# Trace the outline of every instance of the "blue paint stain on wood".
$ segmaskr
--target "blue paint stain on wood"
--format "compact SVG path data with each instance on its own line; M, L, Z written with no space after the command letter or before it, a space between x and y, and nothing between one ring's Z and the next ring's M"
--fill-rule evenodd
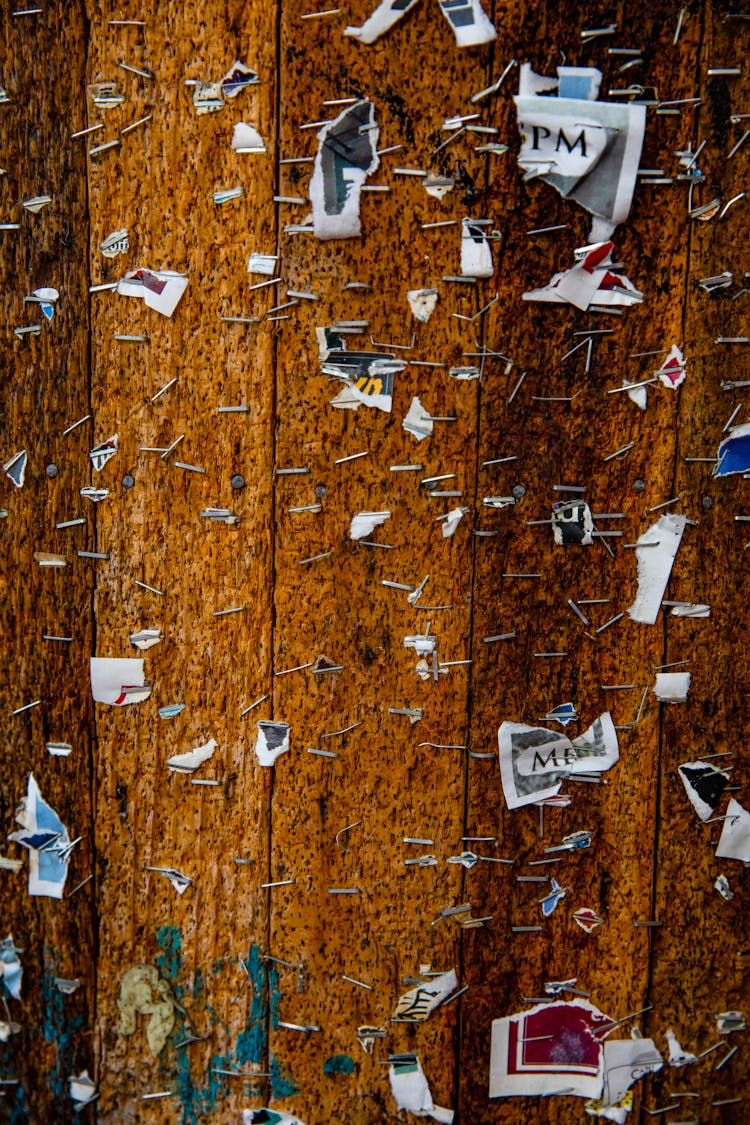
M349 1075L353 1074L356 1068L356 1063L351 1057L345 1054L333 1056L325 1060L323 1069L325 1075L331 1077L341 1075Z
M170 984L178 1000L182 1001L184 994L184 988L177 979L182 967L181 936L179 928L169 925L163 925L156 932L156 941L161 951L154 959L160 973Z
M55 975L52 968L47 968L43 974L40 990L41 1012L41 1031L46 1041L56 1045L55 1065L45 1074L46 1081L57 1100L62 1104L68 1101L69 1090L67 1078L73 1073L75 1049L74 1039L84 1028L84 1018L79 1015L69 1019L65 1010L65 998L55 985ZM54 955L51 950L45 948L45 963L52 965Z
M292 1096L298 1093L300 1088L294 1081L291 1076L286 1065L272 1055L270 1061L271 1086L272 1096L274 1099Z

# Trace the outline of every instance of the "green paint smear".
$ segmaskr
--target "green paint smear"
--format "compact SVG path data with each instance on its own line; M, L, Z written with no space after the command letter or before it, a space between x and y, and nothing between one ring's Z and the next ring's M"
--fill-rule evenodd
M300 1088L291 1077L287 1067L272 1055L270 1063L271 1085L272 1096L274 1099L288 1097L292 1096L298 1093Z
M356 1070L356 1063L350 1056L344 1054L331 1057L325 1060L323 1069L325 1075L331 1077L339 1075L351 1075Z
M177 998L181 1002L184 995L184 989L182 985L177 983L177 977L182 968L181 935L178 928L170 925L163 925L156 931L156 941L162 952L156 955L154 959L161 975L170 983Z
M263 1062L268 1045L266 992L267 976L266 965L262 958L261 950L256 946L251 946L245 964L250 980L252 991L252 998L246 1027L238 1036L235 1051L238 1064Z
M47 1072L45 1079L56 1099L61 1103L67 1101L69 1092L68 1077L73 1073L75 1048L74 1039L84 1027L84 1018L79 1015L68 1020L65 1012L64 997L55 986L54 972L48 968L44 973L41 983L40 993L41 1007L41 1030L46 1042L56 1044L55 1066ZM52 954L50 950L46 950L45 960L52 962Z

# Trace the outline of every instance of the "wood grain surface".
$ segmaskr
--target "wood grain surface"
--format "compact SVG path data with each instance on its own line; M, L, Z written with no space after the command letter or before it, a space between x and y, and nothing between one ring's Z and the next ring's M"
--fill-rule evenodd
M732 752L732 785L742 802L748 758L742 741L747 701L743 478L713 479L711 465L729 415L743 422L747 390L721 386L749 378L747 345L715 343L746 334L747 198L705 223L688 219L688 184L639 185L614 253L645 302L620 316L522 302L589 241L589 216L543 183L523 183L513 100L519 70L476 106L470 101L514 61L551 75L557 65L599 66L603 95L637 82L676 106L676 114L649 110L641 166L677 175L678 151L705 142L693 206L746 191L750 142L729 158L750 113L747 76L708 76L709 67L745 66L749 34L740 6L635 1L601 10L570 3L494 3L497 40L486 47L458 49L435 0L424 0L370 47L342 34L362 23L375 3L319 12L304 3L47 4L41 14L0 16L0 223L20 222L20 231L0 231L2 462L24 447L30 457L22 491L2 475L4 769L0 786L6 836L31 772L74 839L62 901L27 896L26 874L0 870L4 935L13 933L25 976L8 1018L21 1027L0 1048L0 1121L197 1124L241 1121L241 1109L271 1105L310 1125L376 1125L397 1115L385 1064L389 1054L418 1052L436 1104L454 1109L456 1125L572 1125L589 1119L579 1098L488 1099L490 1023L543 994L545 982L573 978L614 1020L647 1008L633 1022L667 1055L666 1029L695 1054L723 1045L685 1070L665 1069L636 1086L631 1125L680 1121L741 1125L749 1102L745 1036L716 1035L715 1013L747 1007L747 880L741 864L713 857L722 823L702 825L689 805L676 766L701 754ZM609 710L618 728L621 760L598 784L570 783L571 807L508 811L496 758L502 720L533 723L570 699L581 720L574 734ZM380 164L361 196L362 237L325 242L284 228L304 222L318 126L341 112L343 98L369 98L375 106ZM396 376L391 413L330 405L339 385L321 372L315 328L366 321L363 334L346 336L348 347L387 351L407 362ZM712 604L710 620L671 617L640 626L626 615L637 588L635 551L628 549L663 511L689 517L666 598ZM146 1016L123 1035L118 1002L123 974L135 964L155 966L175 999L175 1027L157 1058L146 1044ZM165 635L143 658L151 697L137 706L114 708L91 702L89 656L137 656L129 636L148 627ZM553 545L549 520L556 485L581 486L600 528L623 532L584 549ZM455 971L465 992L421 1024L390 1022L397 999L424 968ZM108 289L130 268L173 269L190 277L170 319ZM443 279L459 274L463 216L491 220L495 274L471 286ZM192 82L219 82L236 58L257 71L260 81L212 114L196 114ZM644 413L625 395L607 393L628 380L647 379L678 343L687 357L687 379L677 392L651 384ZM689 702L660 705L653 694L654 668L682 660L692 677ZM259 720L290 724L290 750L270 770L259 765L254 748ZM568 893L539 933L512 932L542 922L538 901L549 885L518 880L552 871ZM42 319L24 299L36 286L61 292L52 323L18 339L12 329ZM166 759L214 739L212 760L191 777L166 770ZM407 635L435 635L441 671L418 677ZM540 868L544 850L581 828L593 832L592 847ZM449 134L443 121L468 112L508 151L481 154L485 133ZM86 1066L99 1098L75 1117L67 1080ZM421 443L401 427L414 395L437 421ZM235 154L230 139L239 120L260 130L266 154ZM350 519L361 510L392 515L368 540L349 538ZM436 313L420 325L408 309L408 290L439 290ZM455 177L456 187L440 201L400 168ZM251 252L276 255L279 282L246 272ZM129 229L130 251L105 259L99 245L113 230ZM119 450L100 473L87 452L116 432ZM98 109L91 84L114 81L122 104ZM709 296L697 279L732 270L735 286ZM606 920L587 936L571 916L584 905ZM625 71L609 47L642 48L643 64ZM174 868L191 879L184 895L150 867ZM440 913L471 902L475 930ZM208 506L237 512L233 527L200 516ZM469 871L446 860L470 849L484 858ZM39 568L34 552L64 554L62 569ZM439 519L458 506L466 512L451 538ZM582 42L581 30L618 24L618 34ZM42 193L53 203L33 216L20 201ZM368 1055L357 1028L386 1031ZM481 380L458 380L450 368L481 365ZM94 484L110 494L96 506L78 490ZM567 600L608 599L586 607L586 627ZM388 582L414 588L428 576L419 604ZM69 758L52 758L46 741L72 744ZM726 903L713 888L725 873L735 897ZM217 205L213 193L241 186L242 197ZM177 717L160 719L157 708L184 703ZM101 122L103 130L72 140L70 134ZM322 655L341 671L316 673ZM80 980L65 996L55 979ZM437 866L404 862L433 853Z

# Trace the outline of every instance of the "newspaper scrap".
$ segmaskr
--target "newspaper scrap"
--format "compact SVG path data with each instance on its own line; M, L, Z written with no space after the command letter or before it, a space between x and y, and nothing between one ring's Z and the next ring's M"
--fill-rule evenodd
M30 774L28 780L27 795L22 798L14 816L21 829L10 834L8 838L29 850L29 870L28 891L30 895L62 899L68 867L71 845L67 830L56 813L42 798L34 776Z
M486 278L493 276L494 268L488 230L490 220L475 220L468 218L463 218L461 224L461 275L465 277Z
M627 1115L633 1104L633 1096L629 1089L644 1076L662 1070L664 1061L653 1040L635 1037L631 1039L606 1041L603 1046L603 1088L601 1098L587 1101L584 1107L588 1114L602 1116L618 1125L625 1125Z
M681 764L678 768L678 773L692 805L701 821L705 822L713 815L730 780L729 775L711 765L698 761Z
M172 771L182 773L192 773L206 761L211 759L218 745L215 739L211 738L208 742L190 751L172 756L167 761L167 768Z
M255 752L260 765L266 767L271 767L280 755L289 751L289 735L290 729L289 724L284 722L264 721L257 722L257 736L255 746Z
M606 711L583 734L571 740L561 732L504 721L498 730L499 756L503 789L508 808L513 809L534 803L557 794L564 778L577 773L601 773L612 767L619 759L617 735L610 713Z
M638 575L638 591L636 600L627 611L632 620L646 624L654 624L657 620L676 554L679 547L686 523L686 516L669 513L663 516L638 538L636 548Z
M237 59L221 80L215 83L194 82L193 104L197 114L201 115L210 112L215 112L224 108L225 99L234 98L243 90L259 82L259 75Z
M151 693L151 683L144 678L143 660L136 658L117 658L91 657L90 662L90 674L92 695L95 702L118 706L140 703L148 699Z
M100 244L99 248L102 255L108 258L112 258L125 253L129 250L129 232L127 228L121 228L110 233Z
M375 528L383 524L387 519L391 518L391 511L370 512L362 511L357 514L352 518L350 526L350 537L354 540L359 540L371 534Z
M392 1019L405 1020L416 1022L423 1021L457 989L458 985L455 971L451 971L420 982L400 997L393 1014Z
M391 412L394 380L394 375L405 370L406 364L390 353L347 350L343 337L333 329L318 327L316 331L321 372L345 383L344 389L330 402L334 407L357 410L360 405L376 408L384 412Z
M422 405L418 396L413 396L409 409L402 422L402 428L409 433L419 441L432 435L434 427L431 417Z
M590 308L628 307L643 302L643 294L637 290L627 277L614 271L611 259L613 243L603 242L583 247L574 251L575 264L571 268L554 274L549 284L539 289L528 291L523 294L523 300L534 302L568 303L584 311Z
M360 190L367 177L378 168L379 162L376 149L379 132L375 119L373 102L362 100L344 109L336 119L318 133L319 146L309 187L309 197L312 205L314 234L319 239L359 237L361 233L360 214Z
M21 1000L20 990L23 972L18 955L21 950L17 949L14 944L12 934L10 934L0 942L0 976L10 996L16 999Z
M616 225L626 220L631 206L645 130L646 109L644 105L596 101L602 76L596 68L558 68L558 81L536 75L528 63L523 63L519 73L519 93L514 99L522 141L518 160L527 180L539 178L554 187L562 196L579 204L594 216L590 238L594 240L608 237ZM542 96L556 87L558 96Z
M438 290L434 289L418 289L406 291L407 300L411 311L416 320L422 323L428 323L435 309L438 298Z
M110 459L117 453L118 447L118 434L114 434L105 441L93 448L89 453L93 469L100 472Z
M719 858L736 859L746 864L750 862L750 813L736 800L732 798L729 803L725 816L722 832L715 854Z
M145 302L146 306L167 317L171 317L188 284L188 277L172 270L150 270L143 267L129 272L118 283L117 292L122 295L140 298Z
M585 999L540 1004L523 1013L492 1021L489 1092L489 1098L519 1096L543 1096L564 1093L591 1099L598 1099L602 1093L604 1070L603 1048L599 1036L612 1028L612 1021Z
M666 360L659 371L654 373L658 375L661 383L670 389L677 389L684 381L686 377L685 360L681 351L677 345L673 345Z
M672 1029L667 1029L666 1034L669 1050L669 1056L668 1061L669 1065L675 1068L680 1068L696 1061L697 1057L693 1053L684 1051L676 1037Z
M691 678L690 673L657 673L653 690L659 702L668 702L675 703L687 701Z
M717 463L713 472L713 477L722 477L734 474L750 471L750 422L731 427L728 436L720 443L717 454Z
M439 1107L434 1105L427 1080L417 1055L403 1055L390 1057L389 1076L392 1094L397 1104L397 1111L404 1109L418 1116L427 1116L446 1125L451 1125L454 1117L453 1111Z
M453 30L458 47L479 45L490 42L496 38L495 28L486 15L479 0L439 0L441 10ZM388 31L414 6L417 0L383 0L361 27L348 26L344 31L345 35L358 39L362 43L371 44Z
M555 544L560 546L579 545L589 545L593 543L592 535L594 528L593 518L589 507L585 502L578 500L571 500L554 504L552 508L552 527Z
M14 454L3 466L3 471L15 486L19 489L23 487L28 459L26 449Z
M244 122L239 122L234 125L231 147L237 154L263 154L267 151L261 135L255 127Z

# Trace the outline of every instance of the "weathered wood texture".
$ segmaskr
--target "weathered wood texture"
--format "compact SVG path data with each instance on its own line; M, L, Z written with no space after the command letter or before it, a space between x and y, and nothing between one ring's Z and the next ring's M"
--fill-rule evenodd
M709 298L694 281L727 268L742 278L746 200L706 225L687 219L687 184L639 187L616 253L646 301L620 318L521 302L522 291L545 284L588 239L588 216L543 184L523 184L515 159L514 72L478 110L510 152L478 155L479 134L450 137L441 126L516 59L547 75L560 63L601 66L605 91L642 81L665 99L703 98L672 116L649 113L642 165L677 173L677 151L704 141L702 201L743 191L749 147L726 159L741 131L747 78L707 78L709 65L742 63L748 26L697 4L673 45L679 5L638 1L595 14L570 3L495 4L496 43L460 52L436 5L425 1L372 47L341 35L368 15L369 5L309 21L305 2L162 4L154 12L90 2L3 21L1 136L0 222L21 219L21 231L0 233L3 309L3 460L26 446L30 464L22 492L3 477L6 769L0 789L8 832L29 772L76 837L67 890L93 875L69 902L28 898L23 876L0 871L5 927L24 951L23 1002L7 1001L22 1030L0 1046L1 1078L21 1080L0 1102L0 1120L70 1121L67 1077L87 1065L101 1092L83 1121L238 1122L241 1108L272 1104L311 1124L369 1125L397 1118L383 1061L389 1053L418 1050L436 1103L456 1109L456 1123L580 1123L585 1113L576 1098L488 1100L490 1022L569 976L615 1019L651 1005L638 1024L664 1051L667 1026L696 1054L716 1042L715 1013L747 1002L743 869L712 857L720 826L697 823L675 769L700 753L734 751L745 712L743 548L744 481L711 479L711 465L684 459L714 456L725 420L746 392L726 393L720 380L748 378L744 348L713 341L746 332L745 299ZM598 785L570 784L572 807L546 810L506 810L495 752L500 721L533 721L570 698L586 725L608 708L620 730L621 761ZM332 117L350 96L373 98L384 153L361 203L362 239L327 242L283 230L309 210L272 197L306 197L311 163L318 141L304 124ZM314 328L363 319L373 340L404 347L391 413L329 407L338 386L320 372ZM630 544L659 517L652 509L679 496L669 509L690 517L666 597L712 603L712 619L603 624L634 601L637 565ZM745 1121L747 1105L711 1106L747 1092L748 1054L741 1049L717 1075L718 1051L684 1072L667 1070L636 1089L635 1125L681 1089L701 1093L672 1114L710 1125ZM132 1038L121 1034L117 1001L123 972L138 963L155 965L179 1002L175 1031L157 1060L148 1052L143 1015ZM135 708L91 704L87 657L135 655L129 633L159 627L165 639L144 655L153 695ZM623 513L612 548L556 549L547 525L555 484L585 485L593 513ZM189 287L171 320L111 292L86 292L140 265L187 272ZM388 1022L397 998L422 966L457 971L468 992L420 1026ZM511 926L537 924L545 885L516 881L566 832L592 829L594 847L549 868L569 893L539 934L512 934ZM466 215L493 220L495 277L472 287L441 280L459 272L459 226L422 227ZM237 57L259 72L260 82L216 114L195 115L190 80L218 81ZM650 375L673 342L688 354L688 378L678 393L651 385L646 413L612 388ZM666 708L650 694L655 666L685 659L694 678L688 704ZM14 339L11 328L31 318L22 297L40 284L60 288L58 312L39 338ZM289 722L292 751L264 770L253 753L257 719ZM430 626L442 661L467 661L422 681L403 639ZM167 772L166 759L214 737L219 749L195 778ZM392 549L353 543L347 529L356 511L392 512L373 538ZM414 394L436 418L433 436L418 444L400 425ZM245 265L251 251L277 254L280 283L254 290ZM237 120L258 126L268 153L238 156L229 144ZM427 326L411 318L406 290L437 287L439 306ZM457 188L438 202L403 167L457 176ZM117 80L125 103L98 111L86 84ZM485 927L463 932L440 910L470 901ZM117 432L120 451L92 475L88 449ZM128 255L109 260L97 248L118 227L130 230ZM608 46L642 47L645 64L622 73ZM481 862L469 872L445 861L467 848L514 865ZM581 905L598 911L606 925L586 937L571 918ZM481 383L449 376L487 345ZM371 1057L356 1042L359 1025L388 1028ZM228 527L199 517L211 504L234 509L242 522ZM439 517L461 504L468 509L453 538L443 538ZM149 866L175 868L193 879L183 896ZM65 571L39 570L34 550L66 553ZM20 200L47 191L54 203L35 217L21 212ZM580 30L613 21L619 35L582 44ZM515 508L497 511L481 502L522 485ZM382 580L416 585L430 575L418 606ZM593 346L562 359L587 330L612 329ZM586 628L566 599L610 599L591 608ZM111 492L95 509L77 491L90 482ZM49 758L45 739L72 742L70 759ZM308 666L323 654L344 670L315 676ZM712 887L722 870L737 894L726 904ZM216 206L212 192L240 184L242 198ZM278 311L289 288L319 295ZM54 977L81 978L74 996L59 995ZM462 495L432 498L421 480L454 474L433 489ZM120 136L121 146L86 158L85 149ZM428 851L438 856L437 868L403 864ZM747 765L738 751L731 784L742 787ZM181 701L186 710L163 721L156 708ZM102 120L106 128L76 141L69 134ZM567 229L529 238L527 230L558 223ZM252 326L222 321L221 316L259 317ZM15 717L11 711L40 697L43 705ZM54 530L81 513L87 526ZM422 709L418 723L390 710Z

